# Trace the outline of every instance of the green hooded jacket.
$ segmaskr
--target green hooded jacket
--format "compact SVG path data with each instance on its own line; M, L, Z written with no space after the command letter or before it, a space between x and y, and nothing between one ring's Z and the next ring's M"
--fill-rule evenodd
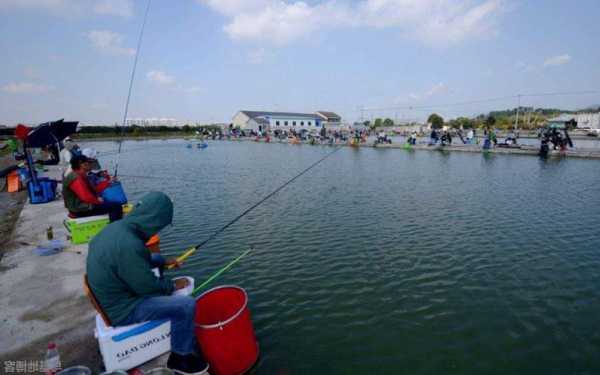
M150 259L151 255L145 244L150 237L157 233L172 222L173 212L173 205L168 196L160 192L151 192L142 197L130 214L122 220L111 223L92 239L89 246L89 251L87 259L87 275L89 284L100 305L111 321L112 325L117 325L124 320L137 305L145 298L154 296L169 295L173 292L174 286L171 279L158 279L151 270Z

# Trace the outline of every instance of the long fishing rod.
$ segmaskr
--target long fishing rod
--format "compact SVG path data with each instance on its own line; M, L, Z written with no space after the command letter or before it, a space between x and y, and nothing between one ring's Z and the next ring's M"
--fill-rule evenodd
M203 288L218 277L229 269L243 258L252 251L255 249L252 245L251 248L247 250L220 269L201 284L192 290L192 295L194 295Z
M122 147L123 137L127 119L130 101L133 85L134 80L137 67L138 59L141 47L146 24L149 11L150 10L151 0L148 0L146 9L143 21L141 30L139 35L135 57L129 84L128 94L127 96L122 124L121 139L119 142L115 172L114 176L117 177L118 174L119 156Z
M191 255L197 250L215 238L224 231L243 217L247 215L257 207L269 199L296 180L341 149L341 147L337 147L337 148L309 166L279 187L270 193L262 199L244 211L212 234L206 239L199 244L186 250L184 254L176 259L181 262Z

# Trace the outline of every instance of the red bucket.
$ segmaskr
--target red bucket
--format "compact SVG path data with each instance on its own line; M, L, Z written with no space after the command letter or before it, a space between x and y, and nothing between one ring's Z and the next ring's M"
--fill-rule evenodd
M196 300L195 334L205 359L210 365L210 373L214 375L239 375L249 370L257 360L259 351L248 307L248 296L242 288L235 286L219 286L204 293Z

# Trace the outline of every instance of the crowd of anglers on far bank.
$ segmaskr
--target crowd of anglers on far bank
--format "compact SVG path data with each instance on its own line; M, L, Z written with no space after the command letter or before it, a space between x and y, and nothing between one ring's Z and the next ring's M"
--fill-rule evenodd
M392 144L392 139L386 130L359 129L349 130L327 129L323 126L319 132L311 132L305 129L299 131L294 129L285 130L279 129L266 131L260 130L244 130L231 127L225 131L211 131L205 130L197 134L203 139L224 140L234 140L242 138L253 138L257 141L263 141L268 142L275 141L294 144L304 143L315 144L348 144L356 146L368 143L369 137L376 137L372 145L387 144ZM406 145L414 145L418 143L431 146L449 146L453 144L476 145L481 145L482 149L487 150L497 147L506 148L519 148L520 131L509 131L503 139L499 140L497 130L487 128L481 129L482 135L478 137L478 129L432 129L427 140L422 139L426 134L415 131L404 133ZM564 152L569 148L574 146L567 129L540 129L537 134L540 141L539 156L547 157L551 149ZM419 137L423 140L418 142Z

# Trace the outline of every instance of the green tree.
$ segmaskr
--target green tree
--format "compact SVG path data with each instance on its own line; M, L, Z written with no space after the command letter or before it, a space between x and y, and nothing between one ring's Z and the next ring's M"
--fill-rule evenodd
M380 118L376 118L373 125L373 128L377 128L383 126L383 120Z
M434 129L440 129L443 127L444 123L444 121L442 117L435 113L434 113L430 115L427 121Z
M469 129L474 127L475 123L475 121L469 118L465 117L459 117L455 119L450 121L449 120L449 125L453 128L458 129L462 128L463 129Z
M496 123L496 118L492 115L490 115L486 118L485 123L488 128L492 128L494 127Z
M394 121L392 119L388 118L386 118L383 122L383 126L386 127L393 127L394 125Z

